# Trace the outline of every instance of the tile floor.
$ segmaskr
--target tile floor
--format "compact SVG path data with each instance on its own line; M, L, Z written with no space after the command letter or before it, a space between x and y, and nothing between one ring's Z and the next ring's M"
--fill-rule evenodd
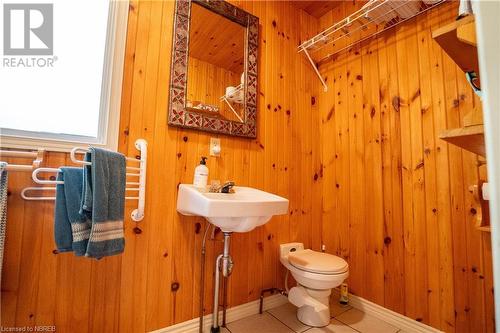
M399 328L393 326L379 319L362 312L349 306L344 307L335 302L331 304L331 323L327 327L319 328L312 328L301 323L296 317L296 307L289 303L270 310L261 315L257 314L228 324L226 328L220 331L224 333L300 333L304 332L311 333L354 333L358 332L365 333L394 333L401 332Z

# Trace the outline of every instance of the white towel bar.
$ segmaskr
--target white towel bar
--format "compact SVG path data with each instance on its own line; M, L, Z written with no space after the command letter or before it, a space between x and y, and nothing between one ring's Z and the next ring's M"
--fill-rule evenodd
M39 149L36 151L27 151L5 150L0 150L0 157L5 156L3 157L24 158L28 158L33 159L32 165L7 164L6 171L32 171L34 168L39 167L43 160L44 154L44 149Z
M32 171L32 178L35 183L40 184L51 184L55 185L60 184L64 184L64 181L50 180L39 179L38 174L42 172L53 173L57 174L57 173L61 172L61 168L38 168ZM126 182L126 185L138 185L141 183L137 182ZM128 175L136 176L140 176L140 174L128 174L128 173L125 175L130 176Z
M33 201L38 201L55 200L55 197L41 197L35 196L33 197L26 195L26 192L33 191L55 191L57 187L27 187L22 190L20 194L21 196L24 200Z
M128 157L125 159L130 162L140 162L139 167L127 167L127 170L137 171L139 172L126 173L126 177L139 177L138 181L132 181L126 182L126 186L134 186L132 187L127 187L125 191L134 191L138 192L138 195L133 197L124 197L128 200L137 200L138 202L137 208L133 210L131 217L135 222L139 222L144 218L146 183L147 140L139 139L135 143L136 149L140 151L140 159ZM32 178L35 183L44 185L49 184L51 185L64 184L64 181L39 179L39 173L43 172L54 173L57 175L61 170L60 168L35 168L32 173ZM55 187L28 187L22 190L21 195L23 199L32 201L39 200L55 200L55 197L31 197L25 194L29 191L34 191L55 190ZM88 151L84 148L76 147L70 152L71 160L75 163L83 165L87 165L90 163L76 159L76 155Z
M32 191L55 191L57 187L27 187L22 190L20 194L23 199L29 201L55 201L56 197L54 196L49 197L41 196L31 196L27 195L27 192ZM126 200L137 200L140 198L136 197L125 197Z
M88 151L86 149L82 147L76 147L71 150L70 155L72 162L83 165L91 165L91 162L81 160L77 159L76 154L82 154ZM126 157L126 161L135 162L143 162L142 156L140 160L139 159L128 157ZM139 171L142 169L139 167L126 167L127 172L128 171ZM137 148L137 143L136 146Z
M145 202L146 187L147 155L147 141L143 139L138 139L135 143L136 149L140 151L140 159L141 163L140 164L139 183L138 204L138 208L133 210L131 217L135 222L139 222L144 218Z

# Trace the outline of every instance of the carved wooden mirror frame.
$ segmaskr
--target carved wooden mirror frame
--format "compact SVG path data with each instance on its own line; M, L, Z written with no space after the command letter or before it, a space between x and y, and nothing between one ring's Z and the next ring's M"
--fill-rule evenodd
M216 0L176 0L174 22L173 43L171 61L170 90L168 124L174 126L249 138L256 138L257 91L258 39L259 19L243 10L224 1ZM187 83L189 44L190 22L191 6L193 2L246 27L245 54L245 89L244 122L239 122L213 117L186 109Z

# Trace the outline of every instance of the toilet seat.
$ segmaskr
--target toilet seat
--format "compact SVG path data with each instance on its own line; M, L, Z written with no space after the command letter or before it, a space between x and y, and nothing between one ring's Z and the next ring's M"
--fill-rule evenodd
M348 264L343 258L329 254L315 251L308 249L292 252L288 253L288 262L294 267L300 270L307 272L318 274L333 275L338 274L342 274L348 271Z

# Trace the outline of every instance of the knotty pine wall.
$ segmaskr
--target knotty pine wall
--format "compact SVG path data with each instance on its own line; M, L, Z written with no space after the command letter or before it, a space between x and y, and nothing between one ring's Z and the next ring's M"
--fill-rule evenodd
M466 82L464 74L431 38L431 31L456 19L456 2L442 6L343 54L321 66L321 72L328 85L328 92L318 92L321 117L322 159L322 235L328 251L346 258L350 265L349 287L352 292L376 303L447 332L494 332L490 234L477 231L474 227L473 197L468 190L469 185L477 184L478 172L484 173L484 166L479 171L477 156L448 144L438 138L442 130L461 126L465 113L482 106ZM360 7L357 3L345 2L320 19L321 28L325 28Z
M144 137L148 142L148 169L145 219L137 225L128 218L134 204L127 201L126 220L126 249L123 255L95 261L54 252L52 203L43 202L24 202L19 196L21 188L32 185L29 174L10 173L7 239L2 285L1 324L5 326L57 325L57 332L143 332L157 329L197 317L200 268L200 245L206 222L200 218L183 218L175 211L177 184L191 182L194 169L201 155L208 155L209 134L167 127L167 105L174 1L132 1L130 8L122 102L119 150L129 155L135 155L134 140ZM307 62L296 50L298 43L317 32L317 21L286 2L256 2L242 1L239 5L261 19L258 136L257 141L222 136L222 157L209 159L210 179L233 180L238 184L256 187L290 198L290 215L275 218L265 226L250 233L233 235L232 249L235 265L229 288L229 305L233 306L257 299L261 289L281 285L285 274L278 261L278 245L283 242L300 241L318 250L321 236L321 191L317 180L320 167L319 121L316 101L317 83ZM205 313L211 313L212 276L215 257L221 249L220 233L216 240L207 242ZM52 166L68 165L69 157L60 153L49 153L45 165ZM176 282L180 287L176 292L171 289Z

